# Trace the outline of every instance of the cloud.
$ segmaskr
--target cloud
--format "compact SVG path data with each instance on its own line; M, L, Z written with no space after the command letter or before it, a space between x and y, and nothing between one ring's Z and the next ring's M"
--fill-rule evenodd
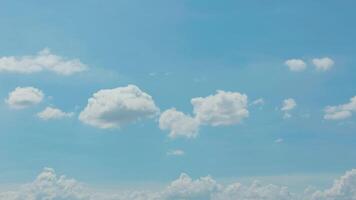
M233 125L241 122L245 118L249 116L249 112L247 109L248 104L247 95L236 92L226 92L219 89L216 94L205 97L199 97L191 99L191 104L192 102L194 116L192 117L174 109L176 108L169 109L162 113L159 120L159 125L160 129L170 131L169 137L174 138L181 137L190 138L194 138L198 136L199 128L201 125L220 126ZM263 103L263 99L260 99L254 103L259 104Z
M327 106L324 110L325 114L324 115L324 119L329 120L340 120L348 118L352 116L352 112L356 112L356 96L355 96L350 99L349 103L344 104L335 106Z
M196 199L198 200L211 199L211 195L219 190L219 186L216 181L209 176L200 178L194 181L191 177L184 173L182 173L178 179L174 181L163 191L161 196L163 197L162 199L172 200L187 199Z
M295 100L293 98L289 98L284 100L283 99L283 104L281 108L282 111L288 111L293 110L296 106L297 105Z
M171 150L167 152L167 155L172 156L182 156L186 153L182 150L178 149L174 150Z
M356 169L352 169L354 170L349 171L339 179L335 181L332 187L326 190L322 191L317 191L313 193L310 199L313 200L355 200L356 198Z
M64 176L57 176L54 170L50 168L45 168L37 177L33 182L25 185L18 190L13 192L0 193L0 199L3 200L49 200L89 200L90 196L86 194L81 185L76 181L72 179L69 179Z
M288 99L283 100L282 107L281 106L281 111L285 112L284 113L283 118L286 119L291 118L292 116L289 112L294 109L297 105L296 101L292 98L288 98Z
M285 65L287 65L291 72L292 71L297 72L305 70L307 66L305 62L303 60L299 59L290 59L286 61L285 60Z
M105 129L112 128L119 128L127 124L135 122L141 119L150 118L155 116L159 111L154 102L151 96L147 94L140 90L137 86L133 85L129 85L125 87L120 87L112 89L106 89L100 90L92 95L94 96L88 99L88 103L84 110L80 113L79 118L82 122L92 126Z
M199 97L191 99L191 102L194 108L194 113L196 118L200 123L214 126L229 125L240 123L243 119L249 116L249 112L247 109L248 102L247 95L236 92L229 92L218 90L216 94L205 97Z
M61 75L70 75L87 70L87 66L78 59L66 59L60 56L52 54L48 48L45 48L37 53L37 55L17 57L12 56L8 57L0 57L0 72L16 73L27 74L35 73L45 71L49 71L54 72Z
M69 113L64 112L57 108L50 107L46 107L44 110L38 113L37 114L38 117L43 120L50 120L66 118L72 117L75 114L71 112Z
M159 121L159 125L160 129L165 130L170 130L169 137L173 138L182 137L191 138L195 138L198 134L199 127L199 123L196 119L189 116L179 111L178 111L174 108L164 111L160 116Z
M332 68L334 64L334 62L331 58L327 57L323 57L325 58L314 58L312 61L312 62L315 66L317 70L322 71L326 71Z
M210 176L207 176L195 179L184 173L165 187L157 191L144 191L136 190L126 191L118 190L114 193L100 192L92 190L76 180L62 176L58 176L54 170L50 168L45 168L37 177L33 182L24 185L13 191L0 192L0 199L3 200L99 200L192 200L285 200L356 200L356 169L347 172L333 183L330 188L323 190L311 190L307 188L305 194L294 194L290 192L287 187L270 184L262 184L256 181L249 185L245 185L238 182L234 182L229 184L223 184L219 183Z
M4 101L12 108L17 109L21 109L29 107L39 103L42 102L44 95L42 91L36 88L32 87L18 87L13 90L13 91L9 93L8 98Z
M260 98L255 100L249 105L256 106L262 106L266 103L265 102L263 98Z

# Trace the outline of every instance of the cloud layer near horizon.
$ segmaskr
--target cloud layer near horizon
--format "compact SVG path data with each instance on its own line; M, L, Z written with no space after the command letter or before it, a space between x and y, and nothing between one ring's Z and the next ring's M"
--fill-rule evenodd
M308 187L303 194L294 194L290 192L287 187L270 184L262 184L256 181L250 185L246 185L236 182L227 185L219 183L210 176L202 177L195 180L188 175L183 173L175 180L159 191L142 191L136 190L126 191L122 191L112 194L96 192L84 186L84 184L65 176L58 176L53 168L45 168L37 177L33 182L23 185L15 191L0 192L0 200L99 200L191 200L283 200L356 200L356 169L347 172L334 182L332 186L325 190L310 190Z

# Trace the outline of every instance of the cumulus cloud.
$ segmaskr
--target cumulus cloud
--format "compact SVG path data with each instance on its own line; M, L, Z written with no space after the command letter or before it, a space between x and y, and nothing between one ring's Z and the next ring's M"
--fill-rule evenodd
M332 68L334 64L334 62L331 58L327 57L323 57L325 58L314 58L312 61L312 62L315 66L317 70L322 71L326 71Z
M120 87L112 89L106 89L100 90L92 95L91 99L89 97L88 103L84 110L80 113L79 118L82 122L92 126L105 129L110 128L119 128L127 124L132 123L145 118L150 118L156 115L159 111L154 102L151 96L144 92L140 90L137 86L133 85L129 85L125 87Z
M16 57L12 56L8 57L0 57L0 72L17 73L28 74L35 73L43 71L49 71L54 72L61 75L71 75L75 73L81 72L86 70L87 66L78 59L66 59L60 56L51 53L49 49L45 48L37 53L37 55L24 56L20 57Z
M310 199L313 200L356 200L356 169L352 169L354 170L349 171L339 179L335 181L332 187L326 190L322 191L317 191L313 193Z
M199 127L199 123L196 119L181 112L176 110L177 109L173 108L165 111L160 115L159 121L159 125L160 129L165 130L170 130L169 137L173 138L182 137L191 138L195 138L198 134Z
M191 178L188 174L183 173L175 180L162 189L157 191L144 191L136 190L115 192L111 194L107 192L103 193L92 190L76 180L68 178L64 176L58 176L52 168L45 168L37 177L33 182L24 185L14 191L0 192L0 200L99 200L192 200L356 200L356 169L347 172L333 184L330 188L323 190L313 190L307 189L304 194L294 194L290 192L287 187L270 184L262 184L256 181L249 185L245 185L238 182L234 182L230 184L223 184L219 183L210 176L207 176L196 179Z
M89 200L90 196L86 194L81 185L76 181L72 179L69 179L64 176L57 176L54 170L50 168L45 168L37 177L33 182L25 185L20 188L16 191L10 192L0 193L0 199L3 200L65 200Z
M171 150L167 152L167 155L170 156L182 156L186 153L182 150L178 149L174 150Z
M191 99L191 102L194 108L194 113L196 118L200 123L214 126L229 125L240 123L243 119L249 116L249 112L247 108L248 104L248 100L247 95L236 92L229 92L218 90L216 94L205 97L199 97Z
M72 112L67 112L69 113L64 112L61 110L57 108L51 107L46 107L44 110L38 113L37 114L38 117L43 120L50 120L66 118L72 117L75 114Z
M297 72L305 70L307 66L305 62L303 60L299 59L290 59L285 61L285 65L287 65L290 70L290 71L294 71Z
M36 88L32 87L18 87L13 90L13 91L9 93L8 97L5 101L11 108L20 109L26 108L42 102L44 95L42 91Z
M282 111L289 111L295 108L297 104L296 105L296 101L292 98L288 98L288 99L283 100L283 104L281 108Z
M340 105L334 106L327 106L324 110L325 114L324 115L324 119L329 120L340 120L348 118L352 116L352 112L356 112L356 96L353 96L348 103Z
M191 177L184 173L182 173L178 179L174 181L163 191L161 196L163 197L162 199L172 200L187 199L198 199L196 200L210 199L212 198L212 194L217 192L220 188L216 181L209 176L200 178L194 181Z

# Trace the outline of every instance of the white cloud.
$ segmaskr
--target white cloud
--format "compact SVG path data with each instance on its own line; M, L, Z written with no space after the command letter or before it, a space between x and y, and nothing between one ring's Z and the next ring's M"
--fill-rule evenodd
M284 113L283 118L286 119L291 118L292 116L289 112L294 109L297 105L296 101L292 98L288 98L288 99L283 100L282 107L281 106L281 111L285 112Z
M293 71L297 72L305 70L307 66L305 62L303 60L299 59L290 59L286 61L285 62L285 63L291 71Z
M289 98L284 100L283 99L283 104L281 108L282 111L288 111L293 110L296 106L297 105L295 100L293 98Z
M71 75L75 73L81 72L86 70L87 66L77 59L66 59L60 56L52 54L47 47L39 52L34 56L28 56L16 57L12 56L8 57L0 57L0 72L19 73L25 74L29 74L44 71L49 71L54 72L61 75Z
M283 187L271 184L263 185L257 181L254 181L250 186L246 186L239 183L234 183L227 186L223 188L219 193L213 194L211 200L296 200L295 196L289 192L287 187Z
M211 195L219 190L219 186L216 181L209 176L200 178L196 180L194 180L186 174L182 173L179 178L171 183L162 193L163 198L162 199L172 200L189 199L195 199L199 200L212 199Z
M126 87L120 87L112 89L106 89L100 90L94 94L88 101L86 108L80 113L79 118L82 122L96 127L105 129L110 128L119 128L127 124L132 123L141 119L154 117L159 111L154 102L151 96L147 94L140 90L137 86L133 85L129 85Z
M8 97L5 101L11 108L20 109L26 108L42 102L44 95L42 91L36 88L32 87L17 87L16 89L9 93Z
M198 134L199 126L199 122L195 119L179 111L178 111L174 108L164 111L160 116L159 121L159 125L160 129L165 130L170 130L169 137L173 138L182 137L191 138L195 138Z
M219 90L215 95L211 95L206 97L202 97L192 98L191 102L194 108L194 113L196 118L200 123L215 126L226 125L230 125L239 123L243 119L249 116L249 112L247 109L248 102L247 95L236 92L227 92Z
M4 192L0 192L0 199L3 200L99 200L191 200L283 200L356 200L356 169L347 172L340 178L334 182L333 186L324 190L313 190L307 189L305 194L294 194L290 192L287 187L270 184L265 185L255 181L250 185L246 185L236 182L227 185L219 183L210 176L202 177L194 180L189 175L182 173L179 178L173 181L166 187L158 191L141 191L137 190L125 191L120 190L111 194L107 192L100 192L91 190L76 180L68 178L64 176L58 176L52 168L45 168L34 181L19 188L13 191Z
M326 71L332 68L330 67L333 67L334 63L334 62L331 58L327 57L323 57L325 58L314 58L312 61L312 62L315 66L317 70L322 71Z
M355 96L350 99L349 103L344 104L335 106L327 106L324 110L325 114L324 115L324 119L329 120L340 120L348 118L352 116L352 112L356 112L356 96Z
M49 168L45 168L37 177L32 183L25 185L18 190L13 192L0 193L0 199L3 200L60 200L89 200L90 196L86 194L81 185L76 181L72 179L69 179L64 176L58 177L53 169Z
M265 104L265 102L263 98L260 98L255 100L249 105L257 106L261 106Z
M182 156L186 153L182 150L178 149L174 150L171 150L167 152L167 155L172 156Z
M66 118L71 117L75 114L71 112L69 113L63 112L63 111L57 108L50 107L46 107L44 110L38 113L37 114L38 117L43 120L50 120Z
M310 199L313 200L356 200L356 169L352 169L354 170L349 171L339 179L335 181L332 187L326 190L322 191L317 191L313 193Z

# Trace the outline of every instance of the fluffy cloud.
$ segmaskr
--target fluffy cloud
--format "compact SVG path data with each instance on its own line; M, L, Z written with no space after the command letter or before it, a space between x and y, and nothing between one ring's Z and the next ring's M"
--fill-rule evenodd
M336 106L327 106L324 110L325 114L324 115L324 119L331 120L340 120L348 118L352 116L352 112L356 112L356 96L355 96L350 99L349 103L344 104Z
M89 200L90 196L86 194L81 185L76 181L72 179L69 179L64 176L57 176L54 170L50 168L45 168L32 183L25 185L15 192L0 193L0 199L3 200Z
M174 138L181 137L194 138L198 135L199 127L202 125L207 125L216 126L237 124L243 119L249 116L249 111L247 110L248 102L246 94L241 94L237 92L228 92L219 90L216 94L205 97L199 97L191 99L193 107L194 116L192 117L179 111L174 108L167 110L161 114L159 121L159 127L163 130L169 130L170 132L169 137ZM261 105L264 99L260 99L255 102L255 105Z
M178 149L174 150L171 150L167 152L167 155L170 156L182 156L186 153L182 150Z
M141 119L148 118L155 116L159 111L154 102L151 96L147 94L140 90L137 86L133 85L129 85L126 87L120 87L113 89L106 89L100 90L92 95L94 96L88 99L88 103L84 110L80 113L79 118L82 122L96 127L105 129L108 128L118 128L130 123L137 121Z
M307 66L305 62L303 60L299 59L290 59L286 61L285 62L285 66L286 64L291 71L295 71L296 72L305 70Z
M295 108L296 106L297 105L295 100L291 98L289 98L284 100L283 99L283 103L281 109L283 111L289 111Z
M294 194L289 192L287 187L270 184L265 185L256 181L249 185L244 185L237 182L225 185L219 183L210 176L202 177L194 180L189 175L182 173L179 178L173 181L167 186L160 191L142 191L136 190L116 192L113 194L96 192L84 186L79 182L73 179L68 178L64 176L58 176L52 168L45 168L32 183L26 184L14 191L4 192L0 192L0 200L99 200L191 200L356 200L356 169L347 172L342 177L335 181L332 187L325 190L316 190L312 191L307 189L305 194Z
M291 98L290 98L283 100L282 107L281 106L281 111L285 112L284 113L283 118L285 119L287 119L293 116L289 113L289 112L294 109L297 105L295 100Z
M248 102L247 95L236 92L227 92L219 90L215 95L211 95L206 97L202 97L192 98L191 102L194 108L194 113L196 118L200 123L215 126L226 125L230 125L238 123L243 119L249 116L249 112L247 109Z
M17 87L14 91L10 92L7 99L5 101L11 108L20 109L26 108L33 105L40 103L43 99L44 95L42 91L36 88L32 87Z
M28 56L16 57L12 56L8 57L0 57L0 72L19 73L27 74L39 72L44 71L49 71L54 72L61 75L70 75L76 73L81 72L87 69L87 66L77 59L66 59L60 56L52 54L49 49L46 48L37 53L37 55L33 56Z
M207 200L212 198L212 194L218 192L218 191L220 187L214 179L213 180L210 176L199 178L201 179L194 180L186 174L182 173L179 178L171 183L162 193L162 199L170 200L191 199L203 200L207 199Z
M50 120L66 118L71 117L75 114L71 112L69 113L64 112L57 108L50 107L46 107L44 110L38 113L37 114L38 117L43 120Z
M169 137L174 138L180 137L193 138L197 136L198 135L199 123L196 119L189 116L179 111L178 111L174 108L173 108L163 112L160 116L159 121L159 125L160 129L165 130L170 130Z
M356 200L356 169L352 169L354 170L349 171L339 179L335 181L332 187L326 190L322 191L317 191L312 194L311 200Z
M334 62L331 58L327 57L323 57L325 58L314 58L312 61L312 62L315 66L317 70L322 71L326 71L330 69L334 64Z

